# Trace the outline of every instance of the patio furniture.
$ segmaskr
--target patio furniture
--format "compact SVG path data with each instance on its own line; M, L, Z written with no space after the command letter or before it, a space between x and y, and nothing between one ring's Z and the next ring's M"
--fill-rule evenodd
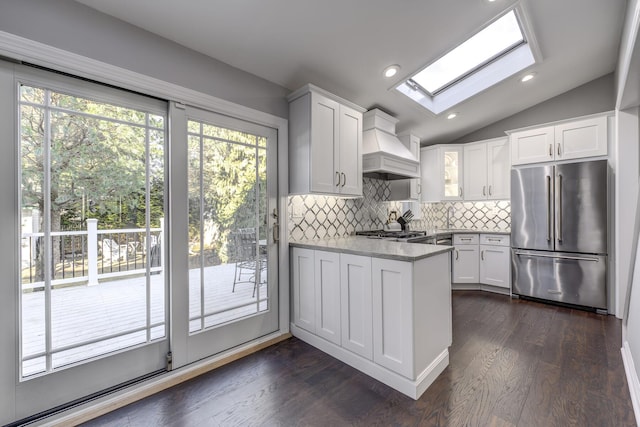
M239 229L229 234L229 241L231 248L232 258L235 263L235 271L232 292L235 292L236 283L253 283L254 287L252 297L255 297L257 286L262 283L261 280L262 271L267 269L266 260L266 254L261 249L257 257L256 254L256 233L254 228L247 228L243 229ZM256 275L261 275L257 279Z
M111 262L123 260L127 261L128 257L127 250L127 245L119 245L115 240L106 238L101 241L101 246L103 257L103 259L109 259Z

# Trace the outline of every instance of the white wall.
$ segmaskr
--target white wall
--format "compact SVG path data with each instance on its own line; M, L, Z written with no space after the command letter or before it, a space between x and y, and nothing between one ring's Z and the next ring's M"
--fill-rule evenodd
M288 104L285 98L290 90L196 52L71 0L2 0L0 4L0 30L9 33L46 44L149 76L238 104L288 119ZM212 40L212 44L224 41Z
M640 421L640 383L638 379L640 375L640 259L637 254L630 253L626 258L620 258L624 250L631 252L631 248L638 245L638 230L634 225L638 206L637 201L633 202L637 195L639 169L638 146L640 142L638 123L638 104L640 104L640 86L637 81L640 70L640 43L638 43L638 30L640 26L640 3L636 0L630 0L628 4L625 26L622 33L621 48L618 68L616 72L616 104L618 120L618 146L617 157L618 167L616 184L622 187L617 192L617 230L616 237L619 250L618 282L622 283L629 280L629 269L632 263L635 265L633 277L629 286L628 299L623 322L623 346L622 351L628 383L636 419ZM625 295L620 295L621 303ZM629 193L622 190L628 188ZM637 190L630 194L633 188Z
M614 152L610 157L611 161L615 170L615 251L615 276L617 284L617 292L615 304L615 312L618 319L623 317L628 289L630 267L633 260L631 251L635 236L630 232L634 227L638 188L638 177L640 173L639 137L638 107L616 112L616 142Z

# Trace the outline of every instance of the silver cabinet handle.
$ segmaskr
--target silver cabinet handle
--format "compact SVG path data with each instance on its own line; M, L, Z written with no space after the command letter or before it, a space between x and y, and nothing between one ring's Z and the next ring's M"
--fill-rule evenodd
M559 255L555 255L537 254L529 253L518 251L514 251L515 255L520 256L530 257L549 258L567 260L587 261L594 262L599 262L599 258L585 257L579 257Z
M462 197L462 187L459 187L459 197Z
M559 142L557 145L557 154L560 158L561 154L561 146Z
M344 187L346 184L346 175L343 171L341 174L343 181L341 186Z
M419 182L417 185L417 194L421 194L421 185Z
M455 251L456 256L455 254L455 260L458 260L459 258L459 253L457 249Z
M337 180L336 187L339 187L340 185L340 173L337 171L335 172Z
M556 194L557 204L556 210L557 212L557 221L556 228L557 238L558 242L562 242L563 238L563 231L562 229L563 225L562 196L562 175L559 174L558 177Z
M492 185L489 185L488 190L489 196L493 195L492 194Z
M484 261L484 250L482 250L481 253L481 260Z
M547 175L546 178L546 187L547 209L547 241L551 241L552 237L551 208L551 176Z
M483 196L486 196L486 186L483 186L483 188L482 192Z
M500 242L502 241L502 239L494 238L487 238L487 241Z
M552 157L553 155L553 149L552 144L549 144L549 156Z

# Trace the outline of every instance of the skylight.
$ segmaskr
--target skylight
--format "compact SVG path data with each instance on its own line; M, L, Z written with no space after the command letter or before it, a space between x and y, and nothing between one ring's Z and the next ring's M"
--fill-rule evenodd
M396 87L400 91L433 112L438 114L520 71L536 62L531 47L532 36L526 33L518 16L523 12L512 9L456 47Z

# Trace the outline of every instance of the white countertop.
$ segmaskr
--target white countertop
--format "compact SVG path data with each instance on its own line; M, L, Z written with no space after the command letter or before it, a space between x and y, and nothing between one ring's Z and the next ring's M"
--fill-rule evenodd
M374 239L362 236L349 236L349 237L309 240L290 241L289 246L296 247L345 253L404 261L415 261L420 259L445 253L452 251L454 247L448 246L441 246L413 243L398 242L380 239Z

